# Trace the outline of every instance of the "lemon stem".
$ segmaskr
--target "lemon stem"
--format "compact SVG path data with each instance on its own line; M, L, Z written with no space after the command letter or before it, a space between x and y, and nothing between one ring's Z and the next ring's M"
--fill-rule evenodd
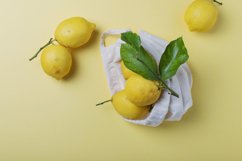
M213 2L218 3L220 5L222 5L222 2L218 2L217 0L213 0Z
M160 80L159 85L159 87L164 89L164 88L168 90L169 91L169 95L170 94L178 98L179 98L179 95L174 91L166 85L166 83L162 80Z
M113 99L108 99L110 100L107 100L97 104L95 105L98 106L104 104L108 102L111 102L112 100Z
M43 46L38 50L36 54L29 59L29 61L31 61L38 56L39 53L46 47L51 44L55 41L53 38L49 38L51 39Z

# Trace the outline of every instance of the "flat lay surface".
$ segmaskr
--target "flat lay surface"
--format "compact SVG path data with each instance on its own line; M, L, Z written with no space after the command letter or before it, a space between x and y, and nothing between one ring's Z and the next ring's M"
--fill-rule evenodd
M1 76L0 91L0 161L109 161L113 160L120 161L131 161L135 160L146 161L158 161L162 160L169 161L225 161L229 160L238 161L242 160L241 150L242 146L242 104L241 97L242 85L241 64L242 56L241 51L242 47L241 43L242 13L241 8L242 2L238 0L232 1L223 0L223 6L217 6L219 15L217 23L211 31L202 33L190 32L183 18L186 8L193 1L187 0L182 1L174 0L128 1L90 0L49 1L14 0L1 2L0 10L1 26L0 35L1 49L0 70ZM170 41L182 36L188 51L189 57L188 63L193 75L193 86L192 90L193 106L183 117L180 122L163 122L160 126L155 128L136 125L124 121L115 111L111 103L96 107L95 104L111 98L100 52L100 37L101 33L110 29L130 29L135 32L142 30L146 31L163 39ZM89 43L73 51L73 67L68 77L62 80L57 80L45 74L40 66L40 56L31 61L27 60L54 35L55 28L62 20L74 16L84 17L97 25Z

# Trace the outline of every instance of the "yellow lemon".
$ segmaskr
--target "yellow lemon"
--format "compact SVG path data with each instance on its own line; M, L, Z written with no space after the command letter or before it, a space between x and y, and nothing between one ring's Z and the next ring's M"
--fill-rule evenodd
M71 54L67 49L60 45L49 45L43 49L41 56L41 65L45 73L57 79L61 79L62 78L68 74L71 68L72 64L72 58Z
M149 112L149 106L143 106L145 107L138 106L133 103L128 99L126 94L124 90L121 90L113 95L112 99L112 103L115 109L119 114L125 118L130 119L143 119Z
M130 78L132 76L139 75L134 72L128 69L123 62L122 60L121 63L121 70L124 77L126 79Z
M92 23L81 17L72 17L61 22L56 29L55 34L55 39L62 45L66 47L73 48L77 48L88 42L89 38L90 40L91 35L95 28L95 24Z
M185 13L184 19L187 24L190 31L197 31L201 32L210 30L215 24L217 20L218 15L218 11L215 5L212 1L213 0L194 0L188 7Z
M159 88L158 83L155 81L147 80L140 76L131 76L126 82L125 87L125 91L128 99L135 104L139 106L145 106L150 105L156 102L159 98L161 94L161 88Z

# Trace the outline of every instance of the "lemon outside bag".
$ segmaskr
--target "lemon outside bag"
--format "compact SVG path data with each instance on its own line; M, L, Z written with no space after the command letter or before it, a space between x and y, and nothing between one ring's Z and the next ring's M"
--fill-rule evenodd
M180 97L178 98L170 95L166 89L159 99L154 105L149 115L145 119L141 120L132 120L123 118L127 121L135 124L151 126L155 127L160 125L164 120L171 121L179 121L182 117L192 105L192 98L191 94L192 82L192 75L190 70L187 64L182 64L174 77L166 82L168 86L169 86L173 89L178 93ZM121 90L124 89L125 81L121 71L120 64L121 59L120 54L120 47L123 42L120 38L112 45L106 47L104 41L107 36L112 35L117 35L130 30L110 30L103 33L102 32L100 44L101 54L103 61L104 68L106 73L109 87L112 95ZM140 31L139 34L142 42L142 46L155 58L158 63L163 52L168 44L166 41L159 38L144 31Z

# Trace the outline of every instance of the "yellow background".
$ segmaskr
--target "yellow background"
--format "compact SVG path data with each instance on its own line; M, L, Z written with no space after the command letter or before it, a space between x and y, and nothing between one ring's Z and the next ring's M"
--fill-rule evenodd
M219 7L219 20L213 31L206 33L193 33L189 32L183 20L184 10L192 0L138 0L134 1L128 0L85 0L12 0L2 1L0 7L0 45L0 72L1 76L0 83L0 161L132 161L136 160L143 161L229 161L242 161L242 88L241 84L242 80L242 48L241 39L242 19L241 0L228 1L223 0L224 5ZM182 35L190 55L189 64L192 70L194 79L193 93L194 105L180 122L166 122L156 128L138 126L126 122L115 112L110 103L100 107L95 107L95 104L110 97L99 48L100 33L108 29L124 29L130 28L136 31L142 29L168 40L172 40ZM55 28L60 21L71 16L82 16L97 24L97 29L89 44L75 51L74 56L74 68L70 76L66 80L58 81L44 74L40 66L39 57L31 62L27 59L32 56L40 46L46 43L53 35Z

